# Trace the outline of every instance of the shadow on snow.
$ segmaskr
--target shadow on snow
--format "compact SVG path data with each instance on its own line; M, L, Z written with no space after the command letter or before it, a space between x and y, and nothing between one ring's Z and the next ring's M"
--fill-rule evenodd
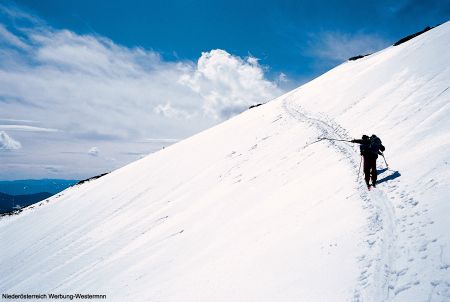
M378 184L395 179L401 176L401 174L397 171L395 171L389 170L393 172L391 174L384 177L378 180L377 183ZM383 169L377 171L378 174L382 173L388 170L387 168L383 168Z

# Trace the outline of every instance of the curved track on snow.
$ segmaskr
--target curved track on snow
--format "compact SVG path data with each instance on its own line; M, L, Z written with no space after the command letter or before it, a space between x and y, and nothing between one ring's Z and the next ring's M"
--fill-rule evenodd
M424 237L424 233L418 234L419 229L414 221L422 213L416 212L411 216L401 212L415 207L419 203L403 189L398 179L389 180L379 185L375 190L368 192L360 175L355 184L355 188L361 199L363 208L368 214L367 225L364 244L366 252L359 257L360 267L360 273L354 294L354 301L395 301L398 294L420 284L418 276L409 276L409 282L402 282L401 277L408 273L408 265L398 268L401 264L395 263L396 258L402 254L410 255L407 261L412 262L417 257L425 257L419 253L426 250L426 244L418 249L412 245L405 245L400 237L406 234L407 240L412 241L418 237ZM282 106L288 116L315 129L319 137L349 140L348 131L333 120L325 115L306 112L301 106L296 104L297 99L287 96L283 101ZM359 166L358 153L354 145L344 142L323 140L318 142L306 143L304 149L314 143L324 143L335 149L348 164L348 168L355 171L355 179ZM396 211L391 200L398 200L399 204ZM381 169L381 171L398 173L399 172L387 169ZM430 298L433 293L433 285L430 292ZM427 242L436 242L434 238ZM428 220L425 224L433 223ZM423 225L423 221L418 222Z

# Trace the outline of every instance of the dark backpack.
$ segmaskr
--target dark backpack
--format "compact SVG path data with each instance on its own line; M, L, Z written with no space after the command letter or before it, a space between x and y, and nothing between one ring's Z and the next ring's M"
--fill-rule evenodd
M370 139L370 141L368 147L368 151L373 155L377 157L380 150L380 148L382 144L381 139L376 136L372 136Z

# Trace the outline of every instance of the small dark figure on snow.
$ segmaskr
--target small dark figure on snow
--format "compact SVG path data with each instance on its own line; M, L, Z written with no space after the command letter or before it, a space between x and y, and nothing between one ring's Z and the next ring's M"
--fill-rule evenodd
M378 157L378 154L382 155L382 152L385 151L385 147L382 144L381 140L377 136L373 134L370 138L366 135L362 135L362 139L355 139L350 142L361 144L360 145L360 151L361 155L364 159L364 167L365 181L369 189L370 187L369 181L371 177L373 187L376 187L377 175L376 165L376 161Z

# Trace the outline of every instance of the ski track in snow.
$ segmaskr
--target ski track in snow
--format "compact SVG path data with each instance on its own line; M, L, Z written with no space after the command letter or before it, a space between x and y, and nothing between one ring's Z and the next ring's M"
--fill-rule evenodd
M362 170L356 185L356 189L363 203L362 207L368 213L365 240L366 252L358 258L361 269L357 282L352 301L394 301L411 291L410 297L414 299L414 288L420 285L420 272L410 270L409 264L415 261L421 261L423 266L434 265L427 252L429 244L440 247L440 269L444 275L450 266L442 261L443 246L439 246L438 238L428 238L424 228L434 223L425 215L428 211L426 204L419 210L419 202L402 185L398 178L387 180L379 184L376 189L369 192L363 181ZM316 129L320 137L324 137L350 140L349 132L330 118L321 114L314 114L304 111L301 106L295 104L296 99L289 96L283 100L282 106L289 116L299 122L304 123ZM436 278L427 284L422 284L420 291L424 290L428 292L428 301L450 301L450 283L443 278ZM349 168L358 171L359 163L355 154L360 154L351 143L323 140L305 144L304 149L315 143L325 143L337 150L348 163ZM384 179L386 172L399 173L386 168L377 180Z

